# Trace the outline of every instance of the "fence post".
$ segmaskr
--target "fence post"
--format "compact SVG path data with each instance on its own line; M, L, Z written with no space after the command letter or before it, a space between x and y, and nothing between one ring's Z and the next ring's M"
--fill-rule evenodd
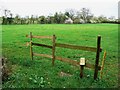
M53 41L52 53L52 64L54 67L55 55L55 41L56 37L57 36L53 35L53 39L52 43Z
M80 58L80 78L84 77L83 76L83 72L85 64L85 58Z
M80 78L84 77L83 76L83 72L84 66L82 65L80 65Z
M100 47L101 37L102 36L98 35L97 40L97 47L96 56L95 67L94 76L94 80L97 78L98 72L99 59L100 53Z
M33 56L32 45L32 32L30 32L30 52L31 60L33 60Z

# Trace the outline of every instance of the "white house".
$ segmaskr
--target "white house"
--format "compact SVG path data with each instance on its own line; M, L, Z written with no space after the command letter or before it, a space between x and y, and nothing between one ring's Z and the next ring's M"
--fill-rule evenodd
M68 24L72 24L73 22L74 21L70 18L69 18L65 20L65 23Z
M82 19L80 19L80 23L82 24L86 22Z

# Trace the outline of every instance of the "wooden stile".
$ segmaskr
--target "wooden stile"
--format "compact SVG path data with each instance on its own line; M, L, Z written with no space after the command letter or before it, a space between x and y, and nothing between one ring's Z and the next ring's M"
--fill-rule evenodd
M84 67L85 67L89 68L94 69L94 79L96 79L98 74L98 70L101 70L100 75L101 73L101 78L102 76L102 72L104 65L104 60L106 56L106 52L104 52L103 61L102 60L102 65L100 68L99 63L100 52L102 52L102 49L100 48L101 36L98 36L97 39L97 48L93 47L81 46L74 45L64 44L56 43L56 37L55 35L51 36L34 36L33 37L32 32L30 32L30 35L26 35L26 37L30 38L30 52L31 60L33 60L33 55L38 56L46 57L47 58L51 58L52 60L52 65L54 65L55 59L59 60L63 62L66 62L72 65L76 66L80 66L80 76L82 79L83 75L83 71ZM73 49L82 50L94 52L96 52L96 58L95 65L94 65L87 63L83 60L81 62L75 61L77 60L72 60L68 58L64 58L56 56L55 55L55 48L58 47ZM33 45L35 46L39 46L52 49L52 55L43 54L33 53L32 47ZM38 38L45 39L45 38L47 39L51 39L53 44L52 46L43 44L35 43L32 42L32 38Z
M53 39L52 43L53 41L52 52L52 65L54 65L55 57L55 43L56 37L57 36L53 35Z
M94 80L97 79L98 74L98 70L99 60L100 52L100 48L101 36L98 36L97 41L97 47L96 56L95 67L94 76Z

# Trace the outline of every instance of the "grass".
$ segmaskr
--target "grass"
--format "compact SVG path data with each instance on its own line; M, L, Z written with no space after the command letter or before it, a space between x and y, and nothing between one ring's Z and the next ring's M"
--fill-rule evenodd
M41 25L3 25L2 28L2 43L3 47L2 48L3 56L7 58L7 59L11 64L12 69L12 73L8 80L3 84L3 88L113 88L118 87L118 25L116 24L76 24L72 25L68 24L45 24ZM102 36L101 47L105 50L107 51L107 55L103 72L104 72L103 77L102 79L98 78L97 80L93 80L94 70L85 68L84 73L84 77L83 79L79 78L80 69L79 68L57 60L55 62L55 66L52 66L51 61L51 59L40 57L34 56L34 60L32 62L29 55L29 45L27 48L26 43L30 40L24 36L30 32L34 33L32 34L35 35L43 35L48 36L46 35L52 36L54 33L57 37L57 42L60 43L65 43L69 44L80 45L96 47L97 36L100 35ZM56 55L72 59L79 60L80 57L85 57L89 63L94 64L95 60L95 54L94 52L92 53L84 51L80 51L69 49L61 48L57 48L56 51ZM34 52L51 54L51 50L49 49L38 47L34 47ZM45 40L35 39L32 41L48 44L52 44L50 40ZM60 76L60 72L62 72L72 75L70 76ZM100 66L103 55L103 52L102 51L100 58Z

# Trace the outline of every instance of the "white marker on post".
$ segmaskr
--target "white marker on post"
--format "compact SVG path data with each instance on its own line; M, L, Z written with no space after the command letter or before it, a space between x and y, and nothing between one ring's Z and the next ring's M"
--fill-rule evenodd
M80 78L84 77L83 76L83 71L85 63L85 58L80 58Z
M85 65L85 58L80 58L80 65Z

